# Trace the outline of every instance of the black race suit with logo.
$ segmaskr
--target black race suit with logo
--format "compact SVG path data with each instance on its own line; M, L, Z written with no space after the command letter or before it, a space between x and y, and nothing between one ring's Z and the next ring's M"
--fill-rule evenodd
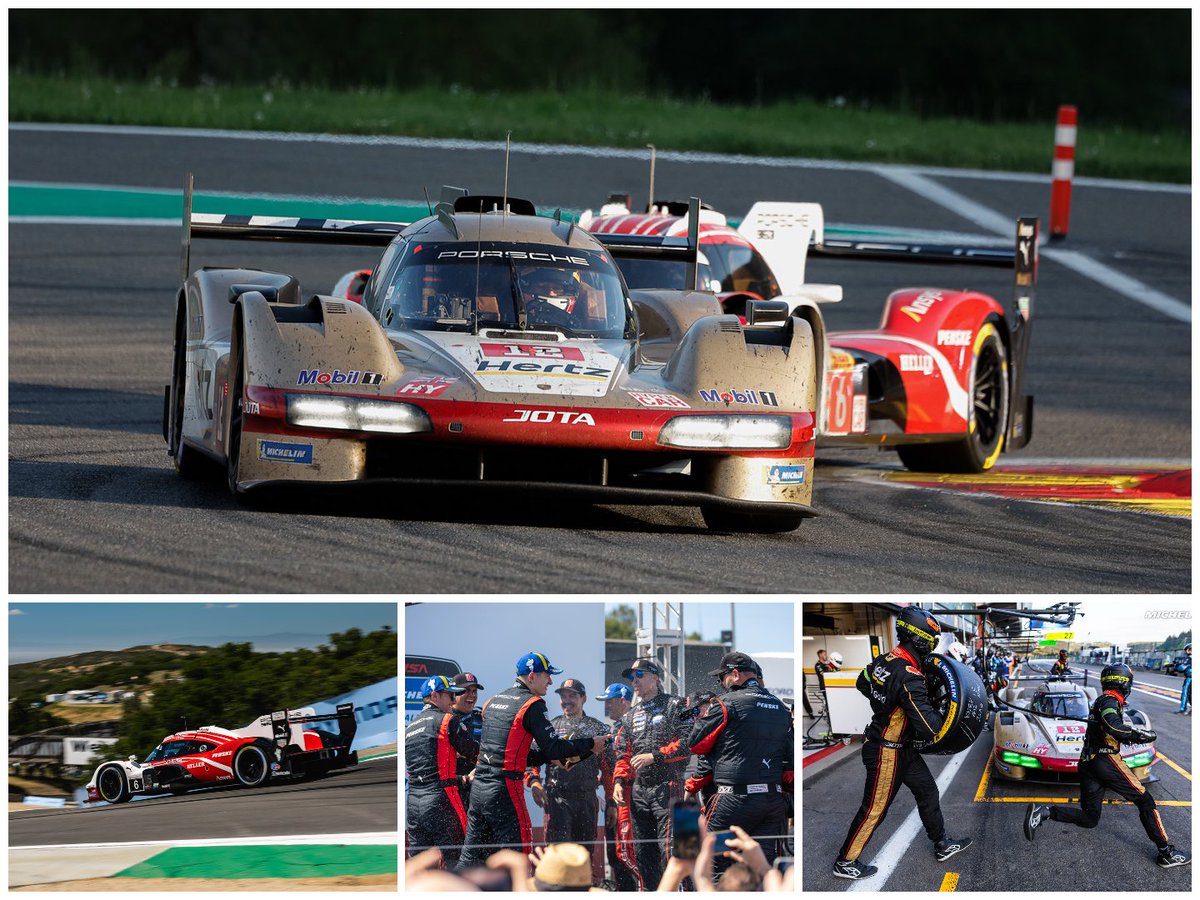
M553 765L547 765L544 782L539 768L531 767L526 776L527 787L542 782L545 790L545 833L547 843L571 842L580 844L591 850L595 844L599 806L597 792L609 775L611 765L604 754L593 756L566 769ZM589 738L599 734L607 735L610 729L602 722L586 715L571 719L563 714L552 720L551 724L557 736L564 739Z
M654 890L660 881L671 853L671 828L670 803L681 798L689 752L683 742L687 735L690 721L681 698L661 692L628 710L622 720L623 738L613 777L622 784L631 819L638 873L645 890ZM632 758L644 753L652 754L653 760L635 772L631 763Z
M1089 828L1096 827L1101 816L1104 795L1109 789L1137 807L1141 822L1147 834L1161 851L1169 842L1154 800L1122 758L1120 752L1121 744L1142 743L1142 732L1124 723L1122 709L1125 701L1118 692L1106 691L1099 696L1091 707L1082 755L1078 769L1080 780L1080 808L1051 806L1050 819Z
M469 808L469 802L471 783L467 777L474 768L478 753L478 744L481 736L482 724L481 710L477 708L467 713L454 713L472 733L474 740L474 750L468 755L459 754L456 763L456 773L458 777L460 794L465 808Z
M523 779L527 769L555 759L562 760L577 756L585 759L591 756L592 739L563 740L557 737L548 718L544 700L519 681L506 691L491 698L483 707L483 728L468 812L466 844L457 869L483 864L495 850L508 848L528 854L532 848L532 828L526 804Z
M936 843L945 837L937 785L925 761L911 746L913 738L930 739L939 733L944 721L929 704L925 679L920 666L904 647L898 647L889 653L876 657L860 675L855 687L870 700L873 716L866 730L862 758L867 774L862 802L851 823L846 839L839 852L839 860L856 861L885 817L899 786L903 784L912 790L920 817L929 838Z
M459 717L427 704L405 729L405 754L408 782L406 809L406 841L412 854L435 845L442 849L444 865L449 869L458 861L466 832L467 814L460 795L455 761L460 754L473 754L478 747L472 734Z
M786 847L790 809L785 794L793 786L793 736L792 718L785 704L753 679L729 690L712 701L706 714L695 722L686 742L693 754L707 758L716 792L705 808L708 831L724 831L737 824L758 841L769 864ZM734 861L722 856L714 859L714 873L718 875Z

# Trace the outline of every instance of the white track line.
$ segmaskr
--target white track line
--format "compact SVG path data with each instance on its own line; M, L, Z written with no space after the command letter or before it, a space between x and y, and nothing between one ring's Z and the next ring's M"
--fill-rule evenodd
M9 131L64 133L93 133L144 137L149 136L343 144L373 146L398 146L429 149L458 150L504 150L505 142L456 139L439 139L386 136L326 134L139 126L119 126L61 123L9 123ZM658 160L686 163L709 163L786 168L876 172L893 168L890 164L834 161L808 158L764 157L736 154L669 151L658 151ZM524 143L512 143L511 152L543 155L648 160L647 150L639 149ZM896 167L940 177L965 177L991 180L1049 184L1051 176L987 170L928 167ZM1073 180L1075 185L1144 191L1191 194L1191 186L1150 182L1078 177Z
M157 847L214 847L233 846L334 844L339 845L385 845L398 843L398 831L355 833L304 835L239 837L201 839L114 842L102 843L78 843L43 845L22 845L10 846L9 851L59 849L109 849L138 846Z
M1191 310L1190 306L1088 257L1078 252L1051 248L1041 248L1041 256L1063 265L1113 291L1178 321L1191 323ZM937 183L917 170L902 168L888 169L880 168L877 174L993 233L1007 236L1013 233L1013 220L972 200L953 190Z
M932 850L924 847L913 848L914 841L918 839L922 826L917 809L914 807L901 825L870 862L880 869L876 876L852 882L847 891L877 891L882 889L903 856L910 851L932 854ZM968 752L964 751L953 757L936 779L939 795L943 795L965 762Z

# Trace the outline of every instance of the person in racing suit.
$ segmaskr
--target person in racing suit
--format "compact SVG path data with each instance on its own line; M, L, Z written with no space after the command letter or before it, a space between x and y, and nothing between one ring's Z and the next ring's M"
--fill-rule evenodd
M689 754L683 743L690 723L680 697L663 692L660 687L661 668L652 659L637 659L622 677L633 679L634 692L640 701L623 717L620 729L622 736L614 772L614 800L618 806L629 805L638 871L644 889L652 890L660 881L670 855L672 842L670 804L682 796L685 769Z
M456 695L451 710L473 734L476 751L468 755L459 754L456 763L456 771L459 781L459 790L463 801L464 809L468 807L472 779L482 727L482 713L480 708L476 706L479 691L484 689L473 673L466 672L455 675L451 680L454 685L463 688L463 693Z
M1192 647L1190 643L1185 646L1185 660L1176 670L1183 675L1184 679L1181 689L1181 702L1178 714L1190 715L1192 676L1192 666L1191 661Z
M1053 665L1051 669L1051 678L1065 678L1073 672L1069 666L1066 651L1060 649L1057 660Z
M540 766L531 766L526 773L526 785L531 789L535 802L545 810L544 832L547 844L566 842L580 844L591 852L595 844L598 813L597 789L611 780L611 764L605 751L567 768L547 763L544 781ZM582 712L587 690L579 679L567 678L555 692L560 698L564 714L553 719L551 724L558 737L568 739L610 734L609 726Z
M859 880L876 874L877 867L861 864L857 860L886 815L901 783L911 790L928 837L934 844L935 855L940 863L969 846L971 838L951 839L946 837L937 786L923 757L910 745L915 738L930 740L940 732L944 720L929 704L922 662L934 651L941 629L940 624L923 610L912 606L904 608L896 619L897 647L890 652L876 657L860 675L855 687L870 700L873 716L865 731L862 758L867 773L862 803L853 818L834 865L834 876Z
M483 727L467 819L466 842L456 870L482 864L498 849L515 849L527 854L532 850L532 828L526 805L522 780L528 767L552 760L585 759L604 748L607 739L603 735L567 740L557 737L547 716L544 695L552 682L551 676L563 671L552 666L543 654L531 651L517 661L515 683L505 691L489 699L483 708Z
M406 842L413 854L434 845L441 848L443 866L449 868L457 863L466 831L467 814L459 792L459 784L455 769L456 755L473 755L479 748L471 732L451 710L452 697L464 691L444 676L433 676L424 683L421 691L425 705L405 729L405 754L408 784L406 807Z
M628 685L616 682L607 686L604 693L593 698L604 702L605 716L610 720L613 739L603 752L606 758L606 777L604 782L605 800L605 827L608 861L615 889L619 891L639 891L636 859L633 855L632 828L628 804L618 808L613 798L613 772L616 762L617 748L623 745L623 739L620 729L621 721L630 707L633 693ZM623 847L628 853L628 859L622 851Z
M786 840L789 806L784 796L793 785L793 722L785 705L761 685L754 660L743 652L726 653L719 667L708 674L718 677L725 692L712 699L705 714L695 721L686 742L693 755L707 756L717 794L705 808L708 831L724 831L736 824L759 842L767 862L771 864ZM721 855L714 857L713 874L718 879L733 861Z
M1023 825L1026 839L1033 841L1036 829L1048 819L1092 829L1099 823L1105 791L1110 790L1136 806L1144 829L1159 851L1155 864L1164 869L1190 863L1190 855L1173 847L1170 843L1153 799L1122 758L1120 748L1122 744L1153 743L1156 739L1156 733L1125 724L1123 710L1133 684L1132 670L1124 664L1115 664L1103 668L1100 679L1103 692L1093 703L1089 715L1083 750L1078 768L1080 783L1080 807L1044 806L1032 803L1027 806Z

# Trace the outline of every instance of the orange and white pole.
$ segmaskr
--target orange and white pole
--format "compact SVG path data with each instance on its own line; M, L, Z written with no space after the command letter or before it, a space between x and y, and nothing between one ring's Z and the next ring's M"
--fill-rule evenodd
M1069 225L1071 192L1074 167L1077 121L1077 108L1070 105L1059 106L1055 134L1055 144L1052 168L1052 187L1050 211L1050 239L1060 240L1066 237Z

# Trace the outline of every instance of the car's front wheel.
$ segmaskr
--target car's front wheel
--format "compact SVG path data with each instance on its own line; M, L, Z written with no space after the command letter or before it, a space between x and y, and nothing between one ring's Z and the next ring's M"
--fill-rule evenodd
M116 804L128 801L130 797L128 781L124 772L120 767L115 765L104 767L97 776L96 783L97 790L101 799L109 803Z
M266 754L260 746L253 744L243 746L238 750L234 758L232 768L239 783L247 787L257 787L263 785L269 777L269 764Z

